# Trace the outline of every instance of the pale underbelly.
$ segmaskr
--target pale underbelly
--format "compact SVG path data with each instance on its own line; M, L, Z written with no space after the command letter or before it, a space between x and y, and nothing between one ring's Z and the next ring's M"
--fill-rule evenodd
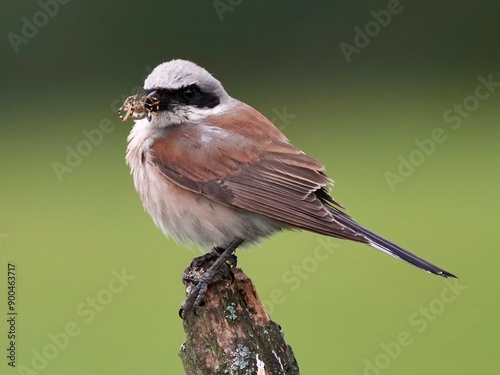
M188 244L195 244L203 250L207 250L214 247L225 247L236 238L241 238L245 241L243 245L248 245L258 242L260 239L271 235L280 229L279 223L255 213L245 211L219 203L204 196L180 187L163 176L152 166L147 163L134 173L134 182L143 202L145 208L152 217L156 225L168 236L181 243Z

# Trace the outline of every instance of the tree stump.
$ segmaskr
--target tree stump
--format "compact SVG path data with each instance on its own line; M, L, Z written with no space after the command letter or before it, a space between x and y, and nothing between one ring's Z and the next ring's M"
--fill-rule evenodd
M291 347L286 343L280 326L271 320L258 296L253 283L240 268L231 269L230 265L224 264L224 269L214 282L210 284L203 298L204 304L194 311L183 311L183 324L186 335L186 340L179 353L187 375L208 375L212 374L245 375L273 375L280 374L295 375L299 374L299 368ZM213 262L213 258L204 256L195 259L184 273L184 281L186 285L186 294L195 286L196 280Z

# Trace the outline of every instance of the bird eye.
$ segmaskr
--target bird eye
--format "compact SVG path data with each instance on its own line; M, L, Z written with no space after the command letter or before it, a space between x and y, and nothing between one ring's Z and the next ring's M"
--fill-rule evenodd
M195 89L191 88L186 88L183 92L183 94L184 98L188 100L192 100L197 96L197 92Z

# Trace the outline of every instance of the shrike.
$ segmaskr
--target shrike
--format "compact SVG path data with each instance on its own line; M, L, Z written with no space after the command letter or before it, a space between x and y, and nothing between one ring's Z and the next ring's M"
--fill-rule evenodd
M238 246L249 246L279 231L289 229L301 229L328 236L360 242L436 275L451 277L455 276L372 232L355 222L329 194L332 181L324 172L324 166L291 144L285 136L265 117L255 109L228 95L220 82L200 66L186 60L172 60L156 67L147 78L144 85L145 94L132 97L125 102L126 118L134 118L135 124L129 136L126 160L131 169L133 180L144 206L163 233L182 243L194 244L203 249L217 249L219 257L184 303L184 307L196 307L204 290L213 277L216 270Z

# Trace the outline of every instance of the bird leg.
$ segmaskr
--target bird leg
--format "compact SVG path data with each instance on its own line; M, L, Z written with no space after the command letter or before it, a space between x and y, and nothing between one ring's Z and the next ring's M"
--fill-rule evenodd
M187 286L191 284L192 288L180 308L179 313L180 317L184 319L184 314L186 310L193 310L196 316L196 308L203 305L203 297L210 283L220 280L229 272L236 267L237 258L233 253L236 249L244 240L237 238L230 243L225 249L218 247L214 248L212 252L206 254L193 260L188 268L184 271L183 278L183 283ZM228 265L229 269L223 267L224 263Z

